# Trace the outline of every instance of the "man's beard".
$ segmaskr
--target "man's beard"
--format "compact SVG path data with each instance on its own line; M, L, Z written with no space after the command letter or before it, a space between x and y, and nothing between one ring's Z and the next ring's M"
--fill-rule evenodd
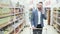
M38 8L38 10L42 10L42 8Z

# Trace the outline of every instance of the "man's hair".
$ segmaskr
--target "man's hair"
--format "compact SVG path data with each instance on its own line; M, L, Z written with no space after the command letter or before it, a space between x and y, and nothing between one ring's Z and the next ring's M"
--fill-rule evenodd
M42 2L38 2L42 4L44 3Z
M39 2L38 4L37 2L37 5L41 3L43 6L43 2Z

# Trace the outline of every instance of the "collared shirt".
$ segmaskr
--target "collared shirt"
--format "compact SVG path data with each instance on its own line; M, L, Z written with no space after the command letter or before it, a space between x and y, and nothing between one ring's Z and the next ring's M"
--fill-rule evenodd
M41 18L41 11L38 10L38 24L41 24L40 18L41 20L40 16Z

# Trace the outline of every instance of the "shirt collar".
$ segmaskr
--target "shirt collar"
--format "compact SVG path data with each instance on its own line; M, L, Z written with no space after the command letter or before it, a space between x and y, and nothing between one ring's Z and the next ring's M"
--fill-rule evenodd
M39 11L38 9L37 7L37 11ZM43 10L40 11L41 13L42 11Z

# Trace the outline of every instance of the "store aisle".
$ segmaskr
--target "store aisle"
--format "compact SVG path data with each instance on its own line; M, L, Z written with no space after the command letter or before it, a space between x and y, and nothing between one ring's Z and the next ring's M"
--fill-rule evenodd
M49 26L45 26L43 29L42 34L58 34L56 30L51 26L47 25ZM28 28L24 28L24 30L19 34L25 34L23 33L28 34L32 34L33 33L32 30L31 30L27 27Z
M51 26L48 25L44 27L42 33L43 34L58 34L56 30Z
M32 30L28 27L27 27L25 28L24 28L22 32L19 34L32 34Z
M28 34L33 34L33 30L31 29L29 28L31 27L28 27L24 28L22 32L19 34L25 34L23 33ZM47 20L44 20L44 26L47 26Z
M44 25L43 29L42 34L59 34L57 32L52 26L48 25L47 24L47 20L44 20ZM29 27L25 27L27 28L24 28L22 32L19 34L25 34L23 33L28 34L32 34L33 32Z

